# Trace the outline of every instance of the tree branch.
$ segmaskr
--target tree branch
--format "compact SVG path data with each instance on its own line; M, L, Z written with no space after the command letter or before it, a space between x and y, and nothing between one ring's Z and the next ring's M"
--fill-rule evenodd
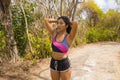
M27 19L24 9L22 2L20 0L20 6L22 13L24 17L26 27L26 31L28 39L28 44L30 48L31 56L33 52L33 50L30 42L29 33L28 26Z

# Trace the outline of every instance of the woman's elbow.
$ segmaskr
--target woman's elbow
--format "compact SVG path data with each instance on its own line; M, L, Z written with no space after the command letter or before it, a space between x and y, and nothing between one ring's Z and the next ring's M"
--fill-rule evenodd
M70 22L72 23L72 25L77 27L78 25L79 24L75 21Z

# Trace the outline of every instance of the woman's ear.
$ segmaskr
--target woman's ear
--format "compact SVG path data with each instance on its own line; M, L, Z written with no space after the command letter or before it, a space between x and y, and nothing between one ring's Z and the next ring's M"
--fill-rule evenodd
M68 25L65 27L68 28Z

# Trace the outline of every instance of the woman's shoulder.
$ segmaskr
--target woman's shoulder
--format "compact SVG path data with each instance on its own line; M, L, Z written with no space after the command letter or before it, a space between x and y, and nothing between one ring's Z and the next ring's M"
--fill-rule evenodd
M57 34L55 30L53 34L52 33L52 38L56 37Z

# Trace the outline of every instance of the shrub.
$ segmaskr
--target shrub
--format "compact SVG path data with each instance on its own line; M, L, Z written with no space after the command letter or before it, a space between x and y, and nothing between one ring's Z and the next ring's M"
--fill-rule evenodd
M86 39L87 43L88 43L102 41L116 41L118 36L118 35L113 29L109 29L97 28L90 28L90 30L86 33L86 37L87 41Z

